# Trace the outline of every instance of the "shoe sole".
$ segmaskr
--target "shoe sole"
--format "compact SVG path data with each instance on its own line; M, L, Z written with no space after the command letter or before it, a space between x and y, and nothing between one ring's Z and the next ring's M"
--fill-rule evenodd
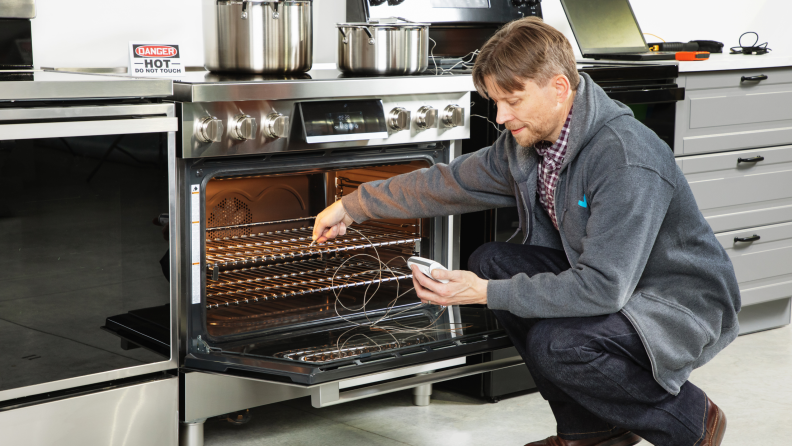
M598 446L632 446L637 444L643 439L632 432L628 432L620 436L606 441L598 444Z

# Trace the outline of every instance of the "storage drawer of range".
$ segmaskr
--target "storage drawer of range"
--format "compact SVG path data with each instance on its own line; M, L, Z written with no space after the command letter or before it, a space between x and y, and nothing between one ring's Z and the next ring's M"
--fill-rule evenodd
M722 233L716 235L717 239L726 250L733 263L738 282L740 286L743 306L792 297L792 222L782 224L772 225Z
M792 143L792 69L760 71L737 70L733 72L686 75L686 97L683 109L677 120L677 132L682 135L682 154L686 155Z
M772 148L748 150L681 158L676 160L685 175L695 196L699 208L716 233L720 232L784 222L792 220L792 145Z

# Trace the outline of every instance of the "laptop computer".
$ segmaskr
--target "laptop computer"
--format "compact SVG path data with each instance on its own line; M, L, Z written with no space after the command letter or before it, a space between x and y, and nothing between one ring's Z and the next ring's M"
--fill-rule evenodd
M603 59L628 60L636 61L643 60L675 60L675 52L650 52L628 0L560 0L565 12L582 54L584 58Z

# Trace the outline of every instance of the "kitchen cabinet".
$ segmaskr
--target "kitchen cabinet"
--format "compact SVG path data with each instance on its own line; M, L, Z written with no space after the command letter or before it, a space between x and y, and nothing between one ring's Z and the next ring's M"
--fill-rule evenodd
M686 99L678 103L675 131L675 152L677 163L687 179L696 198L699 208L732 260L741 292L743 309L739 315L742 334L773 328L789 324L792 305L792 67L782 67L684 73L680 74L679 85L686 87Z

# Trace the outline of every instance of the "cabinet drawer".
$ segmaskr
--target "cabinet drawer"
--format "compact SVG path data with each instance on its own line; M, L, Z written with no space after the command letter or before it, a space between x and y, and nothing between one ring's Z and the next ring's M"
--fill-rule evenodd
M779 68L768 70L740 70L720 72L694 73L685 75L680 81L686 87L686 99L677 104L675 147L677 155L686 155L792 144L792 68ZM765 74L768 79L757 82L740 82L742 77Z
M716 237L731 258L740 288L744 305L748 305L785 298L792 296L792 222L717 234ZM735 241L735 238L748 238L759 236L758 240L749 242Z
M676 160L689 183L697 202L699 208L716 233L748 227L760 226L792 220L792 145L766 149L757 149L680 158ZM738 162L739 159L755 159L762 156L763 161L753 162Z
M792 83L792 70L788 68L766 68L762 69L740 70L732 70L715 72L693 73L687 74L685 87L687 91L692 91L706 89L735 87L739 88L750 89L760 86L789 83ZM759 81L742 81L742 77L760 76L767 75L767 79Z
M743 307L747 306L792 297L792 223L781 224L719 234L716 236L728 253L733 263L740 288ZM735 237L750 237L755 235L761 237L756 242L734 242Z
M738 89L722 90L714 90L711 97L694 97L690 99L690 119L689 128L694 129L700 128L772 122L792 119L792 84L783 86L784 90L750 93L743 92Z

